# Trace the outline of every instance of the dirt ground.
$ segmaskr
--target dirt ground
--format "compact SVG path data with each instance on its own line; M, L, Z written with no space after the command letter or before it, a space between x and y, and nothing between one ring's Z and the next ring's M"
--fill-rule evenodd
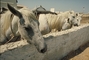
M69 53L68 55L61 59L62 60L89 60L89 42L81 46L76 50ZM89 25L89 16L87 17L82 17L82 19L81 24L85 24L88 23Z
M85 17L82 17L81 24L84 24L89 23L89 16Z
M89 42L87 43L82 46L81 46L76 50L69 53L68 55L61 59L62 60L89 60Z

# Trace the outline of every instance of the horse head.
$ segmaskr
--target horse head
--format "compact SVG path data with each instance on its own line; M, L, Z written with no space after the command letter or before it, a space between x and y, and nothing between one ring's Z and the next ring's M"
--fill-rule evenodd
M80 14L79 13L75 13L75 14L76 15L72 16L72 20L71 21L74 26L79 26L80 24L81 19L82 19Z
M42 36L40 31L38 27L39 25L39 24L34 14L33 15L33 11L32 13L29 9L20 9L19 11L14 8L8 4L7 3L8 8L12 14L13 13L15 15L18 21L18 31L21 36L21 38L25 39L30 43L34 44L39 52L43 53L47 51L47 46L43 38L43 36ZM14 21L14 18L13 19Z
M40 6L32 10L34 14L35 14L38 19L39 19L39 15L42 14L48 14L48 13L57 15L57 13L49 11L48 11L43 7L40 5Z

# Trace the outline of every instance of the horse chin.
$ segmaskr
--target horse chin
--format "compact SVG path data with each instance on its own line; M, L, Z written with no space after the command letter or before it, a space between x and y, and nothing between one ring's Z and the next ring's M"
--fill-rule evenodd
M33 40L28 40L26 41L30 44L32 44L36 47L37 51L41 53L45 53L47 51L47 47L46 43L41 43L43 44L37 43Z

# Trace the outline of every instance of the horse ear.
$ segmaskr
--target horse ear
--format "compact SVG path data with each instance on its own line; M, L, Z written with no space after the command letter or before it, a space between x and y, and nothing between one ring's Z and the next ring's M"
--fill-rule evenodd
M8 4L7 5L7 6L11 13L12 13L20 18L22 17L22 14L14 8Z

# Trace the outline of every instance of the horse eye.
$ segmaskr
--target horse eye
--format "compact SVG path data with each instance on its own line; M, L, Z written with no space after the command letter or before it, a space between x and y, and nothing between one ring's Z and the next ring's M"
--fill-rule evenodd
M34 32L32 28L33 27L28 26L30 27L25 27L25 29L31 38L34 34Z
M28 30L32 30L32 28L30 27L25 27L25 30L30 31Z
M25 27L25 30L29 30L29 28Z
M75 18L75 16L72 17Z

